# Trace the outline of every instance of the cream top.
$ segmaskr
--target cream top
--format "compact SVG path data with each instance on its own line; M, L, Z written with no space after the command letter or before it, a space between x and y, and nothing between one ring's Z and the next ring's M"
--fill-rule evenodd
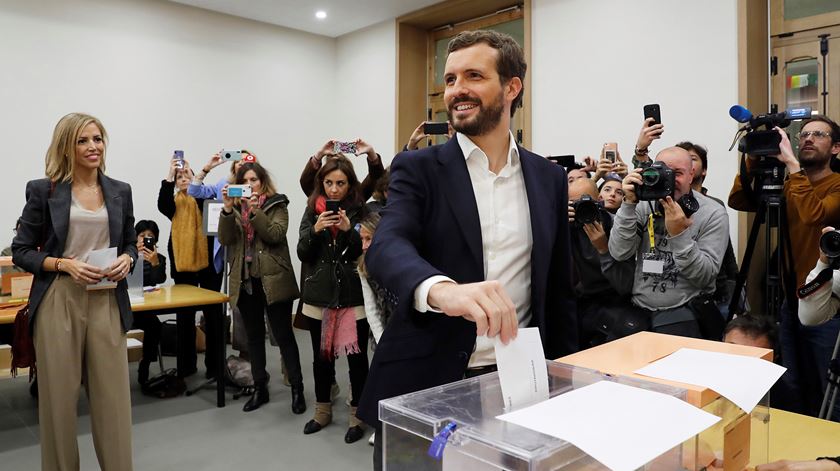
M90 251L108 248L110 243L109 222L107 209L104 204L98 209L91 211L84 208L77 202L76 198L72 197L71 201L68 233L63 254L64 258L75 258L85 262Z
M304 303L302 309L302 313L306 316L313 319L322 320L323 318L323 311L325 308ZM351 308L354 310L355 318L357 320L366 319L366 316L364 306L355 306Z

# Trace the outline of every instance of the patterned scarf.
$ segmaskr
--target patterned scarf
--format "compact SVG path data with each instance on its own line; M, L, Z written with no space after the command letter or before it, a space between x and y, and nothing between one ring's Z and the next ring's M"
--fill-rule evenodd
M333 360L342 354L347 355L360 353L356 327L355 310L352 306L343 308L324 308L321 329L321 337L320 352L323 358L327 360Z
M202 218L196 200L184 191L178 191L174 197L176 210L172 219L171 237L175 265L180 272L197 272L209 265L209 259L207 243L202 226Z
M253 259L253 253L255 233L249 217L254 210L249 203L249 205L242 204L241 208L242 224L245 234L246 239L245 250L245 261L250 263ZM265 194L258 195L258 201L257 208L261 208L264 204L267 198Z

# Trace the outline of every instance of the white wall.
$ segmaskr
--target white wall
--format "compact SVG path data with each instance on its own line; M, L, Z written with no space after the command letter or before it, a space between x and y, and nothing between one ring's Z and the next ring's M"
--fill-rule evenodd
M0 4L0 104L0 138L6 145L7 184L0 186L0 245L5 245L22 206L24 181L43 175L43 158L56 120L69 111L86 111L101 118L111 134L107 173L134 184L136 217L157 219L168 238L168 225L155 209L155 198L172 149L183 148L196 167L222 146L251 148L272 172L281 191L291 196L289 244L296 245L296 229L305 201L296 181L304 162L326 139L364 137L389 163L394 146L395 96L395 21L387 21L334 40L158 0L39 0L6 0ZM533 105L533 149L541 154L595 155L604 141L617 141L625 159L629 160L646 103L661 103L666 134L653 150L686 138L708 146L710 153L710 170L706 185L712 194L726 199L736 167L736 155L726 151L735 128L726 111L737 99L736 0L710 2L642 0L533 0L531 73ZM225 171L219 167L208 180L216 181ZM365 164L356 166L361 178L367 173ZM730 211L731 231L735 232L735 213Z
M6 247L11 237L11 229L24 203L24 181L43 177L44 157L54 125L62 115L76 110L100 117L112 137L107 156L107 174L133 184L136 217L156 220L162 229L161 241L167 241L170 224L155 208L161 179L165 176L173 149L183 149L194 168L201 167L214 152L223 147L251 149L272 173L279 190L291 197L289 243L296 246L298 225L305 202L297 180L308 156L332 135L334 119L328 111L335 103L335 40L158 0L38 0L7 0L0 4L0 107L0 141L7 143L3 158L7 173L0 191L3 208L0 212L0 244ZM227 173L227 165L213 171L207 181L214 183Z
M396 20L389 20L338 38L336 54L336 67L337 77L336 98L338 105L335 116L336 120L336 137L349 140L360 137L373 146L376 151L380 153L386 166L393 156L394 144L394 130L396 118ZM361 178L367 173L365 164L355 166Z
M737 102L738 71L737 56L737 19L736 0L697 1L693 0L597 0L532 0L532 58L529 70L532 79L533 115L533 150L544 155L575 154L580 161L586 154L596 158L604 142L617 141L623 158L629 163L643 118L642 106L649 103L660 103L665 135L651 147L654 152L684 139L705 145L709 151L709 173L705 184L710 194L726 200L737 168L737 153L727 151L737 126L728 116L728 108ZM729 209L731 234L737 234L736 212Z

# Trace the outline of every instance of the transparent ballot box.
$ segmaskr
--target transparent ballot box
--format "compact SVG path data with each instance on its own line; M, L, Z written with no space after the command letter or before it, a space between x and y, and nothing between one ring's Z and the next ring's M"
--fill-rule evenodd
M635 371L682 348L687 348L747 356L772 361L772 350L761 348L647 332L642 332L560 358L556 361L567 365L594 369L602 373L620 377L641 379L686 389L686 402L723 419L698 435L696 440L686 442L683 451L684 469L693 470L711 469L740 470L769 462L770 419L769 392L750 413L746 413L732 402L711 389L700 386L669 381L638 375Z
M599 462L569 442L496 418L497 416L511 411L505 410L498 373L484 375L381 401L379 405L379 417L382 422L384 470L401 470L595 470L608 469ZM597 382L606 380L662 393L685 400L687 391L682 388L635 378L611 377L590 369L548 361L549 395L554 397ZM697 448L693 438L681 446L677 446L648 463L642 469L669 470L684 469L685 453L693 453ZM446 443L443 459L437 460L428 455L429 448L436 436L452 421L457 426Z

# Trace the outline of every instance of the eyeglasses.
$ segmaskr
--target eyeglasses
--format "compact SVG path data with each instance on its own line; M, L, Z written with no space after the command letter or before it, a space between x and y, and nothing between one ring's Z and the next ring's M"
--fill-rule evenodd
M830 137L831 133L823 131L817 130L815 131L804 131L799 134L798 137L799 140L804 140L812 136L816 139L819 138L823 138Z

